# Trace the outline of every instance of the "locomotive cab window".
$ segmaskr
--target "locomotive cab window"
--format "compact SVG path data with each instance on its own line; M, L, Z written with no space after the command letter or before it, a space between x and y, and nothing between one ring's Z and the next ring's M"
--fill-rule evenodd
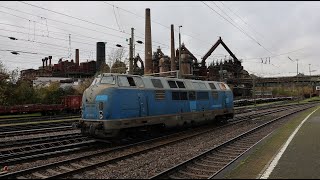
M203 90L207 89L206 85L204 84L206 83L200 82L198 83L201 90Z
M169 79L168 83L171 89L172 88L177 88L177 86L175 82L176 81L170 81Z
M133 77L127 77L128 81L130 86L136 86L135 81L134 83Z
M100 74L98 77L94 79L91 85L92 86L99 83L101 79L101 78Z
M115 84L115 78L112 76L106 76L102 77L102 78L100 82L102 84Z
M173 91L172 94L172 100L188 100L188 93L186 92Z
M209 98L208 92L197 92L197 100L208 100Z
M213 84L215 83L209 83L209 85L212 90L216 90L217 89L215 85Z
M176 81L177 84L179 88L185 88L185 86L183 82L181 81Z
M144 85L144 84L141 78L139 77L133 77L134 83L135 83L137 87L142 87L143 89Z
M189 100L196 100L196 95L195 91L190 91L189 94Z
M157 88L163 88L163 86L160 79L151 79L151 81L154 87Z
M118 85L124 87L130 87L130 85L126 76L118 76Z

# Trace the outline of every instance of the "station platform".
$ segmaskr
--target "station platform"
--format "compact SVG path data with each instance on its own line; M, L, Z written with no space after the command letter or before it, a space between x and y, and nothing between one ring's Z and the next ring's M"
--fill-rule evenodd
M308 117L302 121L302 122L291 135L288 140L283 146L277 155L275 156L266 170L260 178L263 179L320 179L320 107Z

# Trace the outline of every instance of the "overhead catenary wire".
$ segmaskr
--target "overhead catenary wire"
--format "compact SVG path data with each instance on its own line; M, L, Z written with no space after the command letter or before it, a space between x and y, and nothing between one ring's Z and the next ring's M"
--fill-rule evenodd
M145 18L144 16L143 16L128 10L115 5L108 2L102 1L102 3L104 3L110 6L114 6L125 12L132 14L140 18L146 19ZM204 42L211 45L213 43L205 41L190 35L187 33L183 33L183 35L193 38L199 41ZM152 20L150 21L161 26L169 30L171 30L171 27L169 26L167 26L159 22ZM178 30L174 30L175 32L179 32Z
M203 1L200 1L214 12L217 14L232 25L233 26L243 33L257 44L262 47L262 48L268 52L273 55L273 53L267 49L262 45L257 40L241 29L237 26L235 25L226 18L219 13L210 6Z
M54 13L65 16L71 18L84 22L98 26L103 27L110 30L117 31L121 33L127 34L130 35L130 33L126 33L110 27L103 25L93 22L83 19L76 17L63 13L51 10L43 7L28 3L20 1L18 2L31 6L41 9Z
M239 16L241 15L239 15L230 8L224 3L221 1L219 1L221 4L227 8L236 16L245 24L253 31L262 37L265 37L263 35L255 30L254 29L254 28L249 25L245 20L242 20L244 19Z
M109 35L123 39L126 39L126 37L122 36L115 35L106 33L101 31L96 31L98 30L88 28L81 26L68 23L47 18L47 19L55 22L62 23L67 25L74 26L85 29L96 32L101 33L105 35ZM42 17L43 16L36 15L29 13L28 13L18 10L12 8L8 8L8 9L16 11L38 17ZM5 13L14 16L18 18L20 18L31 21L30 20L24 17L19 16L9 13L1 11L0 12L1 13ZM73 34L85 37L89 37L78 33L76 33L73 31L67 31L70 32ZM61 30L66 31L65 29L58 28L54 26L51 26L47 25L50 27ZM115 42L119 44L120 42L113 41L107 40L105 41ZM39 23L37 24L45 25L45 24L37 22ZM101 41L101 39L95 38L96 39L99 41ZM64 34L68 35L71 33L66 33ZM157 47L157 45L152 45L155 47ZM0 4L0 7L4 7L5 6L1 6ZM5 8L7 8L6 6Z
M0 5L2 7L15 11L28 14L34 16L42 18L43 16L36 15L29 13L24 12L20 10L15 10L17 9L10 8L3 6ZM75 25L68 23L62 22L48 18L45 19L51 20L57 22L63 23L69 25L75 26L86 29L91 30L93 29L89 29L81 26ZM64 29L54 27L52 27L60 30L64 30ZM74 33L74 32L71 34L76 34L80 35L78 33ZM153 45L154 47L158 47L157 45ZM27 18L21 17L20 18L26 19ZM161 47L164 49L168 49L169 48L165 48ZM18 17L20 16L15 15L14 16ZM44 25L46 24L40 23L38 23ZM138 37L142 38L143 37L137 36ZM197 56L201 56L203 55L199 55ZM95 31L97 30L92 30ZM103 33L105 32L100 32ZM67 32L66 34L68 34ZM154 40L153 42L155 42ZM197 55L196 53L195 55Z
M131 35L130 33L126 33L125 31L121 31L113 28L93 22L79 18L69 15L55 11L39 6L24 2L20 1L18 1L25 4L31 6L45 10L47 10L47 11L62 15L81 21L95 25L109 29L115 31L117 31L124 34ZM153 42L163 45L170 47L168 45L158 42L154 41ZM140 37L138 36L136 37L142 38L144 37Z

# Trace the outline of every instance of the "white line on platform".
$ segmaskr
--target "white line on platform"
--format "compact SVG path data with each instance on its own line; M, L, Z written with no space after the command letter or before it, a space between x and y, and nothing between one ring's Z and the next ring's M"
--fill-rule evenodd
M290 136L279 152L272 161L269 166L260 178L261 179L268 179L268 178L278 163L278 162L286 149L292 140L293 138L296 134L305 121L316 111L320 108L320 107L319 107L307 116L299 125L295 130Z

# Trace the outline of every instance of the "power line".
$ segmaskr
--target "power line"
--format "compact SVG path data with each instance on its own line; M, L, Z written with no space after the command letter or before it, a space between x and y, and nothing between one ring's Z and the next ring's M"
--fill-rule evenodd
M219 1L221 4L227 8L236 16L245 24L252 30L262 37L264 36L258 32L253 29L255 28L253 28L245 21L237 14L221 1Z
M37 15L30 13L15 9L0 5L0 7L2 7L10 10L15 11L26 14L33 16L42 18L46 18L46 19L51 21L60 23L68 25L75 27L80 27L78 28L86 29L92 31L93 31L104 34L104 35L108 35L120 38L122 39L127 37L121 36L120 36L112 34L106 32L98 31L94 29L92 29L85 27L69 23L63 22L64 21L60 21L53 19L52 19L38 15ZM20 18L25 19L30 21L29 19L6 12L0 11L0 12L4 13ZM67 30L59 28L53 26L49 26L49 27L53 27L53 28L65 31ZM44 25L46 24L40 23L38 23ZM75 34L74 32L73 34Z
M143 16L128 10L120 7L118 6L116 6L110 3L103 1L103 3L108 4L110 6L114 6L126 12L134 15L140 18L145 19L145 17ZM188 36L199 41L204 42L211 45L213 44L210 42L205 41L190 35L186 33L183 33L183 35ZM169 30L171 30L171 27L169 26L164 25L159 22L152 20L150 21L161 26ZM178 30L173 30L176 32L178 32Z
M24 2L20 1L18 2L31 6L41 9L54 13L68 17L81 21L95 25L109 29L114 31L118 31L118 32L130 35L130 33L126 33L107 26L101 25L94 22L93 22L79 18L66 14L55 11L39 6Z
M16 52L20 53L31 54L43 55L47 56L49 54L45 54L36 52L30 52L18 50L4 50L0 49L0 51Z
M113 7L113 11L117 25L119 29L120 31L121 29L118 22L115 11L114 6Z
M72 24L59 21L48 18L45 19L49 20L65 24L73 26L75 26L86 29L101 33L105 34L106 33L102 32L91 29L84 27ZM27 14L38 17L43 18L45 17L37 15L36 15L19 10L18 10L11 8L3 6L0 5L1 7L9 9L15 11ZM8 13L9 14L19 18L22 18L30 21L30 20L23 17L22 17ZM65 29L58 28L51 26L49 27L53 27L53 28L65 31ZM72 32L72 34L74 34L86 37L88 37L77 33ZM153 42L164 45L168 47L169 47L168 45L156 42L157 41L153 41ZM38 21L38 24L45 25L47 26L47 24L39 23ZM122 38L124 38L124 37L113 35L114 36ZM119 9L126 11L125 9L121 8ZM158 47L157 45L153 45L154 47ZM144 37L136 36L137 37L143 38ZM168 49L169 48L165 48L161 47L164 49ZM64 33L67 35L70 33ZM191 38L198 39L194 37L193 37ZM127 11L131 13L133 12ZM2 13L6 13L8 12L4 12ZM203 42L205 41L199 40ZM207 43L209 44L210 43L206 42ZM118 8L120 7L116 7ZM135 14L134 12L133 14ZM144 18L143 16L142 18ZM52 32L51 30L50 32ZM91 39L93 39L92 37ZM199 56L201 56L200 54Z
M271 57L275 57L283 55L292 53L298 51L303 50L301 49L305 49L306 48L301 48L296 50L295 50L284 53L283 53L276 55L264 57L260 57L252 58L242 59L245 60L257 59Z
M45 10L58 14L66 16L72 18L76 19L80 21L86 22L92 24L102 27L112 30L117 31L121 33L122 33L126 34L131 35L130 33L126 33L126 32L114 29L103 25L97 24L97 23L86 20L79 18L73 16L58 12L45 8L44 8L40 6L35 5L20 1L20 2L25 4L31 6ZM159 44L161 44L169 47L168 45L164 44L154 41L155 42ZM137 36L137 37L142 38L142 37Z
M45 36L36 34L33 35L35 36L49 38L59 40L65 41L69 41L70 40L58 38L50 36L50 37ZM29 34L24 32L19 31L9 30L4 29L0 29L0 30L5 31L18 33L23 34ZM71 41L73 42L83 44L90 45L94 45L96 44L90 43L88 43L76 41Z
M257 40L252 37L244 31L243 31L238 27L231 22L215 10L204 2L202 0L201 2L211 9L211 10L217 14L232 25L233 26L239 30L243 33L248 37L258 44L260 46L271 54L273 55L273 53L260 44Z
M72 26L74 26L85 29L100 33L107 35L105 34L113 36L123 39L127 37L119 36L115 35L92 29L76 25L55 20L47 18L46 19L56 22L61 23ZM11 8L5 7L0 5L0 7L2 7L15 11L27 14L38 17L43 18L45 18L44 17L25 12ZM0 13L4 13L20 18L30 21L29 19L19 16L12 14L6 12L0 11ZM68 31L73 33L71 34L74 34L85 37L89 37L78 33L73 32L75 31L70 31ZM48 26L50 27L61 30L66 31L65 29L58 28L54 26ZM113 41L107 40L109 42L114 42L119 44L120 42ZM42 25L46 25L45 24L37 22ZM71 33L66 33L64 34L68 35ZM97 38L95 38L100 41L102 40ZM154 45L152 46L157 47L157 45ZM95 39L91 37L90 37L88 38ZM158 42L152 41L156 43ZM52 32L51 30L50 32Z

